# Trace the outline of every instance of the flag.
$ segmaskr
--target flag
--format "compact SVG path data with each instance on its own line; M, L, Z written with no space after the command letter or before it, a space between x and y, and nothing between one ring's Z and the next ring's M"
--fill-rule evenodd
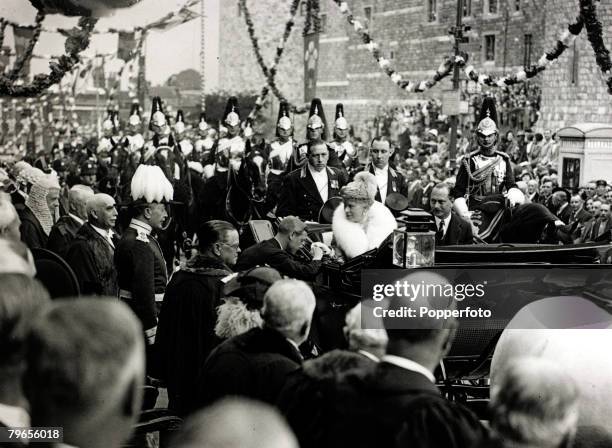
M309 102L316 97L316 88L318 67L319 49L319 33L311 33L304 36L304 101Z
M147 29L160 30L165 31L192 20L196 18L200 17L200 14L193 12L189 8L193 2L191 2L186 5L182 7L179 11L170 13L157 21L147 25Z
M14 36L14 40L16 57L17 59L21 58L25 51L28 46L30 40L33 38L34 30L32 27L13 26ZM28 77L30 69L29 60L24 66L21 73L21 77L26 78Z
M128 32L120 31L118 34L118 44L117 57L127 62L133 57L134 51L136 47L136 40L134 32Z

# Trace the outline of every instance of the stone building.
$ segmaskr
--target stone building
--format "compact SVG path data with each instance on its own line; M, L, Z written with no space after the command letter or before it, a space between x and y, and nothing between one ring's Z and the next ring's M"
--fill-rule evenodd
M595 59L594 53L586 35L586 29L576 39L573 47L568 48L555 64L545 71L542 76L542 101L541 118L543 127L554 130L581 122L591 122L608 123L612 122L612 107L606 85ZM546 0L546 42L553 42L557 37L558 32L569 20L573 20L579 11L578 0ZM606 44L612 41L612 5L608 2L597 2L597 14L603 25L603 40Z
M328 121L333 115L335 102L344 102L348 120L355 123L372 117L379 106L387 106L416 103L430 96L441 97L443 91L451 88L450 76L425 94L407 93L398 88L384 73L362 43L359 36L348 23L333 0L321 0L322 32L320 36L320 49L317 94L324 101ZM405 78L416 81L429 79L446 56L452 53L453 39L447 32L456 22L457 0L352 0L348 3L355 16L368 23L373 38L380 45L384 55ZM544 19L550 0L464 0L463 21L472 28L468 33L469 42L461 45L470 55L470 61L477 69L494 74L509 73L536 62L545 46L543 41L545 30L558 28L545 26ZM220 23L220 86L223 91L259 90L264 83L264 78L256 62L237 0L223 0L221 8ZM274 48L281 36L283 25L288 15L290 0L248 0L264 57L268 61L272 60ZM298 14L298 19L279 69L278 80L282 91L291 101L302 104L303 100L303 42L302 37L303 15ZM545 41L550 43L552 30ZM464 88L467 83L462 72ZM558 0L551 3L560 3L565 0Z

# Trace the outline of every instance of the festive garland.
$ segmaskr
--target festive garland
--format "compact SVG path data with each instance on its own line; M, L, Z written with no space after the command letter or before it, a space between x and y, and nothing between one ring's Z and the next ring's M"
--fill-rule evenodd
M402 89L408 92L422 92L431 88L441 80L451 73L455 64L461 66L465 65L467 58L467 54L463 53L459 56L454 57L447 57L440 65L431 79L426 80L416 83L403 79L401 74L391 67L391 62L383 56L378 45L373 39L364 25L358 19L354 17L350 10L347 2L342 0L334 0L343 15L345 15L348 22L360 36L368 51L371 52L380 67L392 81Z
M15 62L13 67L7 76L6 74L7 79L14 82L18 78L27 62L29 62L33 52L34 47L39 39L43 22L45 17L45 13L39 11L36 16L35 20L34 31L31 39L29 40L28 45L20 56Z
M36 96L51 86L60 82L63 77L74 68L79 61L79 54L89 46L91 34L97 22L96 18L81 18L78 23L78 28L74 28L71 32L65 43L65 48L66 54L60 56L58 60L49 62L50 70L50 74L37 74L30 85L18 85L6 76L0 75L0 95L6 95L14 97L31 97Z
M612 95L612 78L611 74L612 66L612 62L610 58L610 54L603 41L602 32L602 25L596 14L596 8L591 0L580 0L580 7L581 15L587 31L587 36L595 54L596 61L603 75L607 77L606 83L608 88L608 93Z
M276 49L275 57L273 62L270 67L267 67L262 57L257 37L255 35L254 25L248 8L245 0L240 0L240 7L243 12L250 40L258 63L266 79L268 89L263 89L261 93L266 95L270 89L278 99L288 103L291 112L298 114L304 113L308 111L307 107L298 107L288 102L276 84L275 77L277 72L276 68L284 51L285 45L289 37L294 24L294 18L297 12L300 0L293 0L290 10L290 19L285 25L284 32L281 41Z
M526 69L522 69L511 75L500 77L500 78L485 74L479 74L472 65L465 68L465 72L469 79L475 82L492 87L501 87L513 85L534 77L545 70L553 61L557 60L582 31L584 23L582 16L578 16L575 22L569 25L557 41L554 48L550 51L543 54L536 64Z

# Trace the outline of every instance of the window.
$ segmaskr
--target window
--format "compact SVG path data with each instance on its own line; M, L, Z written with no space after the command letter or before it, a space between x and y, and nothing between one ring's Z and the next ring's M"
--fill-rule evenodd
M327 29L327 14L320 14L320 31L321 33L325 33Z
M514 0L514 12L520 12L521 8L521 0Z
M472 0L463 0L463 5L462 3L463 9L463 17L467 17L471 16L471 12Z
M488 14L497 14L498 12L498 0L485 0L483 3L485 9L485 13Z
M532 51L533 45L532 34L525 34L524 37L524 57L523 66L526 68L530 66L531 66L531 61Z
M367 22L369 25L372 21L372 7L370 6L366 6L368 7L364 7L364 15Z
M428 5L427 12L427 21L430 22L436 22L437 20L437 0L428 0L427 7Z
M495 61L495 35L485 35L484 38L484 51L485 61Z

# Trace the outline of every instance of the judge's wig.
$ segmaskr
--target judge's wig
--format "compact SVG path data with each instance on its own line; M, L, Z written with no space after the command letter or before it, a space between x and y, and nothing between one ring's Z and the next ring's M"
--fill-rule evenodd
M350 201L361 202L371 206L374 202L377 190L377 185L375 176L368 172L360 172L355 176L354 180L341 189L340 194L345 202Z

